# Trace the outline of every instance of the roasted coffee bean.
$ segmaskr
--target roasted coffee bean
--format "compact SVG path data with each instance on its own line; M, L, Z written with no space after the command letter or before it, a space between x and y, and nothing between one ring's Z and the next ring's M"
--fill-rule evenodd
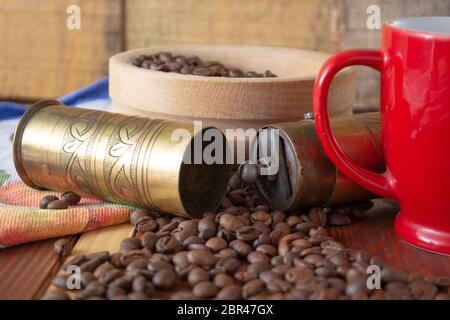
M96 268L93 273L96 278L97 276L97 278L102 274L107 271L108 271L115 268L114 267L111 263L107 262L103 263Z
M109 287L119 287L128 292L131 288L132 283L134 279L135 278L129 275L125 275L123 276L118 278L113 281L109 284Z
M181 250L182 248L181 244L180 243L175 237L169 236L164 236L157 240L155 247L156 251L157 252L166 254L171 253L173 253Z
M59 210L66 209L70 206L69 205L67 201L63 200L55 200L47 204L47 209Z
M190 263L199 265L200 266L205 266L205 267L214 265L216 262L216 257L208 251L206 250L191 250L193 251L189 251L187 257Z
M262 253L258 251L252 251L247 257L247 261L250 263L260 262L264 262L269 263L270 259L269 257Z
M69 255L72 250L72 244L66 239L58 239L54 244L54 249L55 253L59 255L64 257Z
M41 300L71 300L69 296L63 291L59 290L54 290L50 291L47 291L44 295Z
M185 264L189 263L189 261L187 257L188 251L180 251L173 255L172 260L172 261L175 265L180 264Z
M78 194L69 191L62 194L61 199L62 200L66 201L69 205L75 205L79 203L81 199L81 198Z
M269 270L271 267L270 263L263 261L258 261L260 262L255 262L248 265L247 267L247 271L249 272L253 272L257 274L261 273L262 271Z
M120 261L122 265L126 267L127 266L134 261L138 259L147 258L146 252L142 250L138 250L134 249L136 250L131 250L124 252L120 258Z
M149 261L147 267L148 270L155 273L161 270L168 269L173 269L172 265L169 262L160 260L158 261Z
M282 280L284 279L275 278L266 283L266 287L270 293L274 293L279 292L285 293L291 290L292 286L289 282Z
M220 225L225 229L230 230L235 232L239 229L245 226L245 225L242 220L231 214L227 213L226 213L222 215L221 214L219 221Z
M215 274L213 281L215 285L219 288L223 288L227 286L235 284L235 282L234 278L229 275L225 273L220 273L216 275Z
M141 292L132 292L128 294L128 300L148 300L149 298L145 293Z
M393 281L388 283L385 287L385 295L386 299L393 300L407 300L412 298L411 294L410 289L406 283L399 281Z
M234 284L230 284L222 288L217 294L216 298L220 300L236 300L241 299L242 293L242 288L239 286Z
M123 254L124 253L127 251L132 250L140 249L142 244L140 239L132 237L128 237L130 238L126 238L121 241L120 246L119 252Z
M257 278L258 276L255 272L241 271L235 273L234 276L236 280L237 280L241 283L246 283L252 280Z
M224 258L226 259L221 259L216 262L215 268L218 272L232 274L238 270L240 266L240 262L238 259L234 258Z
M218 289L212 282L208 281L202 281L194 285L193 290L194 291L192 291L195 296L202 299L206 299L213 298L218 293Z
M173 270L169 269L164 269L159 271L154 275L152 280L154 285L158 288L162 289L163 290L169 290L173 289L176 285L178 281L178 276Z
M111 269L102 273L97 277L98 279L102 284L107 285L116 279L124 275L124 273L122 270L116 269Z
M270 270L265 270L267 271L262 271L259 275L259 279L263 280L266 283L272 280L277 278L281 279L282 277L283 276Z
M269 257L273 257L274 256L278 253L277 249L273 246L269 244L262 244L256 247L256 252L260 252Z
M137 292L145 294L147 297L152 295L154 292L154 287L152 283L148 281L147 277L142 276L138 276L133 280L132 284L132 288L133 292Z
M134 226L136 226L137 222L138 222L144 217L151 217L150 213L148 210L144 209L139 209L134 211L133 211L130 216L130 223Z
M434 298L438 290L436 286L432 283L428 281L422 279L418 279L409 283L409 287L412 294L415 299L422 300L430 300Z
M178 275L183 279L186 279L190 271L191 272L194 268L198 267L196 265L188 263L181 263L183 264L178 264L175 266L175 270Z
M245 241L245 242L252 241L257 239L261 233L259 230L252 226L245 226L238 229L237 229L236 233L236 237L238 240Z
M246 258L251 251L252 253L252 249L250 245L240 240L234 240L228 245L237 252L240 257Z
M209 239L208 239L205 244L208 247L214 252L216 252L226 248L228 245L228 244L223 238L219 237L213 237Z
M191 291L183 290L182 291L178 291L172 294L170 298L172 300L194 300L195 298L195 297Z
M188 247L192 244L205 244L205 240L197 236L191 236L189 237L183 241L183 247Z
M121 254L119 253L115 253L111 255L110 260L111 263L114 267L119 268L123 268L124 266L121 261Z
M205 250L209 252L211 251L211 249L205 245L203 244L190 244L187 249L190 250Z
M67 290L68 288L67 284L70 276L70 274L65 274L67 275L61 275L54 277L51 284L58 288L63 290Z
M265 286L265 284L262 280L258 279L253 279L243 285L242 290L242 294L243 298L248 298L252 296L256 295L262 292Z
M53 202L54 201L59 200L59 198L53 195L47 195L42 198L39 203L39 208L42 209L47 209L49 203Z
M149 231L150 232L145 232L143 236L142 237L142 245L146 248L153 250L155 249L156 242L158 241L159 237L156 233Z
M153 218L146 216L145 216L138 219L135 226L137 231L141 232L145 232L154 231L158 228L158 224L157 223Z
M381 270L381 280L384 282L389 282L396 281L407 282L408 280L408 275L404 272L394 267L389 266Z
M108 287L106 291L106 298L112 300L114 300L112 299L118 296L125 295L126 295L126 291L123 289L119 287Z
M147 258L138 258L129 263L126 267L126 271L137 270L143 270L147 268L148 261Z
M238 253L234 250L230 248L226 248L221 250L215 254L216 258L220 259L223 258L236 258L238 257Z
M205 281L209 281L210 276L208 272L199 267L194 267L189 273L187 278L188 282L191 286L193 286L200 282Z
M324 227L327 223L327 215L325 211L323 209L319 208L312 208L308 213L309 220L316 225Z
M77 255L62 266L62 268L65 272L71 266L80 266L81 264L87 260L85 255Z
M337 226L347 225L351 223L351 221L348 215L344 213L338 212L332 212L328 217L328 222L330 225Z

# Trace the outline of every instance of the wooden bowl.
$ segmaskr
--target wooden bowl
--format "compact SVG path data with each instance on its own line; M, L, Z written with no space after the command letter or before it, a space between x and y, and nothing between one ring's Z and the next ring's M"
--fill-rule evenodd
M113 111L128 114L136 114L168 119L183 120L196 118L233 123L242 121L246 123L264 124L302 119L305 112L312 111L312 94L315 77L328 54L288 48L252 46L207 45L178 45L176 46L158 46L123 52L111 57L109 67L110 93L113 103ZM134 60L141 55L156 53L162 51L188 56L197 55L203 60L218 60L228 67L235 67L247 71L263 72L270 69L278 78L230 78L208 77L154 71L138 67L133 64ZM347 69L338 74L330 87L329 101L330 115L351 113L355 97L356 83L354 71Z

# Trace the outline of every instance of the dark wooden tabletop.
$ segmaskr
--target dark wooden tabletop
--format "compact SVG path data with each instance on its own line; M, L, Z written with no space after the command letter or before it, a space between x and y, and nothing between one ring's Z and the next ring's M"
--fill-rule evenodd
M373 255L384 256L389 263L411 273L419 273L427 275L450 277L450 257L434 254L417 249L400 240L395 234L393 228L393 221L398 210L396 206L377 199L374 208L370 210L367 219L356 221L350 225L339 227L328 227L329 231L333 237L342 242L348 247L356 249L366 249ZM0 299L39 299L48 287L51 279L58 271L62 261L53 251L54 240L51 239L0 250ZM79 238L74 236L69 238L74 242Z

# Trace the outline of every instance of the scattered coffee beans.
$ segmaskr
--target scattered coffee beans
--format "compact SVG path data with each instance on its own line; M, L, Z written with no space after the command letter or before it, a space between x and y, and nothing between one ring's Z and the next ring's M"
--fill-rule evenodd
M127 238L122 241L118 253L101 252L76 256L63 266L64 271L71 265L80 266L82 289L71 293L70 298L81 299L140 300L165 297L173 299L374 299L449 299L448 289L450 279L422 277L408 274L387 264L381 257L372 257L362 250L351 250L327 235L326 224L341 225L350 223L353 218L361 219L372 204L360 204L347 207L315 208L305 212L287 213L260 204L251 187L246 187L235 173L229 181L229 191L217 212L207 212L199 219L190 219L175 217L149 210L140 209L133 212L130 217L131 222L139 232L136 238ZM69 299L65 285L70 273L61 273L51 283L59 290L48 292L42 299ZM367 267L374 264L381 268L381 289L369 290L367 286ZM58 241L57 252L66 252L67 241ZM164 55L163 60L171 60L170 56Z
M49 209L58 210L65 209L69 208L70 205L74 205L78 204L81 199L81 197L75 193L73 192L66 192L62 194L61 199L55 196L51 195L44 196L40 201L39 204L39 208L44 209Z
M268 70L263 73L259 73L252 71L245 72L239 69L226 67L221 63L217 61L204 61L195 56L187 57L180 55L175 56L167 52L162 52L150 55L144 55L139 57L135 60L134 64L139 67L155 71L172 72L189 75L194 75L212 77L227 77L240 78L244 77L249 78L275 77L277 76Z
M57 254L60 255L64 257L69 255L72 249L72 246L70 242L66 239L58 239L54 244L54 249Z

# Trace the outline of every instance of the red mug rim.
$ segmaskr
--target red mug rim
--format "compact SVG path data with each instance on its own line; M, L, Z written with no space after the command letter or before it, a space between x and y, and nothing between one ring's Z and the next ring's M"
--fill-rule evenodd
M425 17L408 17L404 18L392 19L385 21L384 27L388 27L394 29L412 33L415 34L430 37L430 36L442 38L450 40L450 17L444 16L429 16ZM436 23L444 23L444 25L443 30L435 31ZM424 23L429 25L424 26ZM444 27L448 27L448 29Z

